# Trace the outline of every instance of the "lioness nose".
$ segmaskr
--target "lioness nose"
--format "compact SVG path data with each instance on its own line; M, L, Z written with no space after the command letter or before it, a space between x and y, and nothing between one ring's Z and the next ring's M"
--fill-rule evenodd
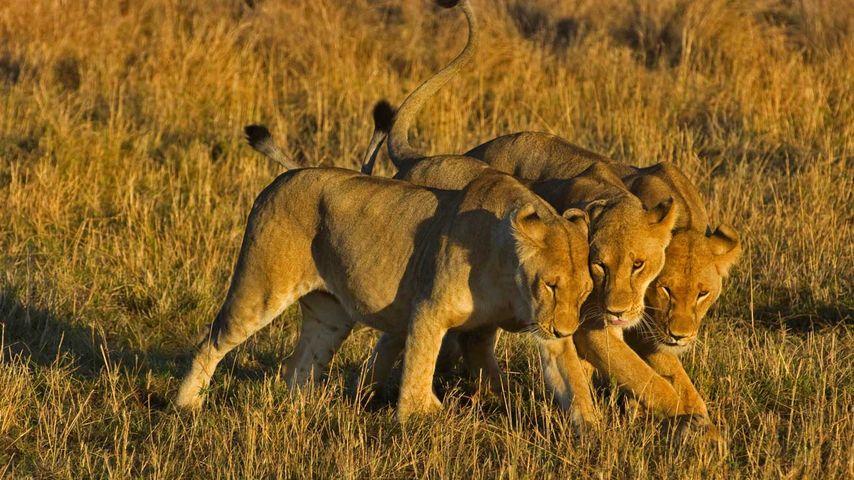
M562 332L555 327L552 328L553 334L554 336L559 339L571 336L572 335L571 331L570 333Z
M676 341L678 341L688 337L690 335L684 334L678 334L671 331L670 330L669 335Z

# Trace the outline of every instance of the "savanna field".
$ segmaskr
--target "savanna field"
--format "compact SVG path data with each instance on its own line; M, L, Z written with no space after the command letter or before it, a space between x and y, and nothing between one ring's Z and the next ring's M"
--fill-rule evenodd
M546 396L532 339L507 333L498 344L499 357L513 384L508 398L475 394L475 382L446 374L437 384L446 405L441 414L399 427L392 403L368 402L360 395L358 371L378 335L367 328L355 331L333 362L327 381L297 393L287 390L281 364L292 350L301 315L296 305L223 361L200 413L176 412L170 405L197 334L211 322L224 298L252 201L281 170L249 149L241 132L248 123L267 123L288 154L299 162L357 168L372 129L370 108L381 97L396 103L458 53L466 39L461 12L439 9L428 0L137 0L108 1L8 0L0 6L0 477L22 478L853 478L854 472L854 112L854 5L844 0L475 1L484 41L471 69L451 82L421 113L412 141L432 153L459 153L501 134L524 130L548 131L620 161L644 166L665 160L678 164L701 190L714 223L726 222L738 228L745 247L685 364L728 443L726 449L677 443L660 420L627 411L613 387L600 389L596 400L605 420L590 436L574 437L568 416ZM383 155L379 173L394 173Z

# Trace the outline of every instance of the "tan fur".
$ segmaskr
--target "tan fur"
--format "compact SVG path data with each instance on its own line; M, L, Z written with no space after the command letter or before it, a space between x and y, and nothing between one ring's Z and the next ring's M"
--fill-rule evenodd
M364 323L405 341L405 366L398 409L400 419L437 408L438 402L431 390L435 362L444 333L453 327L466 332L498 327L514 331L533 331L545 339L572 335L579 323L578 308L587 285L577 285L585 265L572 259L576 252L586 256L586 244L572 244L574 226L510 176L497 173L480 177L463 190L451 192L418 187L403 182L369 177L345 169L311 168L286 172L262 192L253 206L229 292L207 338L200 344L191 367L180 388L176 404L187 407L198 407L215 367L224 355L272 320L289 305L302 297L305 316L298 345L286 368L290 383L300 386L324 368L356 322Z
M678 215L678 209L667 199L648 209L627 189L615 171L605 162L591 161L582 169L570 172L558 169L547 170L550 175L568 175L564 177L545 178L543 173L530 169L526 171L535 179L527 184L532 190L560 211L575 207L584 208L590 217L590 260L596 286L584 306L586 321L578 335L584 335L585 330L600 330L611 324L627 328L640 322L645 309L644 292L664 265L664 251L671 238L671 231ZM458 188L492 168L468 157L441 156L413 159L395 176L419 184L448 188ZM579 380L562 384L551 380L561 375L553 370L558 365L577 364L575 358L556 359L554 350L542 353L545 377L559 402L565 405L573 395L568 389L573 385L583 385ZM586 400L580 400L573 416L593 418L586 414ZM608 371L609 363L593 363L601 371ZM672 387L663 394L675 401ZM521 169L502 164L507 170L518 173ZM593 348L608 348L602 344L590 341ZM632 359L643 363L636 353L631 352ZM568 356L574 354L574 350L563 349ZM642 262L640 269L635 267L636 262ZM462 345L460 350L464 351L469 347ZM607 355L595 355L594 360ZM579 399L582 391L573 396ZM494 372L489 378L499 377Z
M437 188L459 190L482 176L495 176L498 172L473 159L457 156L432 157L429 162L408 144L407 131L426 95L431 95L449 79L448 74L468 62L477 44L476 20L467 0L459 3L466 15L471 33L465 50L445 69L418 88L405 102L397 114L390 106L378 104L374 111L375 124L390 125L395 134L389 141L391 157L399 168L398 177L404 177L416 183ZM503 377L494 355L494 345L498 332L496 324L469 331L456 330L449 336L454 338L447 345L466 345L461 352L472 374L484 378L492 387L501 388ZM579 291L573 313L576 316L593 285L586 267L588 250L586 242L589 217L578 209L564 209L564 215L574 224L567 239L571 247L568 254L573 267L560 272L566 284L565 290ZM580 389L574 395L570 388L584 383L583 371L571 368L581 362L576 358L551 363L560 366L560 370L552 377L555 381L554 391L562 405L569 405L571 396L586 397L571 403L579 406L573 417L579 423L590 423L593 419L589 388ZM386 379L395 360L404 347L403 339L392 333L385 333L377 344L368 362L367 381L379 389ZM251 146L269 158L283 163L280 158L271 157L271 153L282 151L274 143L265 127L254 126L246 130L248 140ZM371 145L364 158L362 170L368 173L372 170L377 153L386 136L383 130L377 129L371 139ZM311 321L318 316L305 299L301 301L304 315ZM334 299L324 309L328 315L342 316L343 307L333 308ZM547 348L543 351L561 351L563 355L575 355L574 348ZM407 171L416 164L418 168L408 175ZM520 255L526 259L525 252L519 251ZM465 303L467 299L455 300Z
M598 289L588 300L586 312L595 318L574 337L592 359L598 359L597 368L604 373L614 373L617 381L627 386L629 391L646 400L647 406L672 415L686 412L708 418L705 406L675 356L695 338L700 320L719 294L721 280L741 252L737 232L723 224L714 233L707 228L707 216L695 187L674 166L665 164L643 169L618 164L605 157L576 146L555 135L533 132L521 132L496 138L469 151L466 156L482 160L494 168L531 181L532 189L560 210L572 196L592 214L591 263ZM605 320L613 320L615 316L598 317L599 310L627 308L633 320L644 295L649 304L647 315L652 319L639 329L629 330L629 341L648 363L622 343L622 332L615 332L616 344L607 332L612 329ZM621 177L649 211L674 229L672 241L661 235L645 235L632 196L621 195L617 177ZM443 181L452 185L462 184L459 171L421 165L422 172L413 171L413 161L403 162L394 162L402 170L398 176L426 183ZM612 275L615 266L625 272L628 258L635 259L639 252L659 252L665 245L668 261L662 266L656 253L643 275ZM664 386L650 365L675 382L680 393L677 398L672 390ZM461 62L442 71L442 84L464 66ZM615 361L624 363L627 368L612 369L615 351L623 355ZM398 140L408 146L408 139L400 135L408 130L403 127L396 132ZM645 387L651 383L659 386L651 396ZM627 295L618 287L629 284L633 294ZM428 93L416 99L419 107L426 102ZM675 206L669 214L664 207L670 199ZM485 169L468 161L471 172ZM654 288L646 288L654 275L658 274ZM382 141L372 144L374 155ZM665 355L672 356L668 361L659 361ZM382 138L378 129L374 138ZM631 326L635 321L620 326Z

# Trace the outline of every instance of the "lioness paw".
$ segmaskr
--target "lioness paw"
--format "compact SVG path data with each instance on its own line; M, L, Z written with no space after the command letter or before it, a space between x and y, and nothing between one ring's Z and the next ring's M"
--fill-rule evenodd
M429 395L414 397L410 396L406 397L401 397L398 403L397 412L397 418L400 423L404 423L412 417L417 416L428 415L440 411L442 406L441 402L434 394L430 393Z
M677 423L674 435L674 440L679 444L696 443L698 447L709 446L713 446L723 455L727 450L727 443L717 427L712 423L708 417L697 415L685 415L677 418Z

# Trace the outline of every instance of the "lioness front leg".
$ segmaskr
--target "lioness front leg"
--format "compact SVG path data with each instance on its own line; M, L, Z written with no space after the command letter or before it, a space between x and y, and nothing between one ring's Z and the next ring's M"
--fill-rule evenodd
M540 342L539 347L544 377L547 387L562 408L569 411L573 424L578 432L582 433L598 423L599 417L594 404L589 380L590 376L579 358L572 337L563 339Z
M685 370L680 359L672 353L661 351L645 354L644 358L656 372L672 383L682 403L688 405L695 405L698 412L692 416L681 421L677 431L677 436L682 437L693 426L701 426L706 438L716 441L723 441L718 430L711 421L708 414L707 406Z
M580 329L574 336L575 343L581 356L591 362L598 371L615 379L620 387L625 389L638 399L646 408L670 417L687 415L707 418L705 405L701 403L682 401L673 385L661 376L632 349L624 341L611 327L591 329Z
M382 392L385 388L389 380L390 375L394 365L404 348L406 338L402 335L387 333L383 333L374 348L366 364L364 373L365 385L376 393Z
M660 375L671 382L683 404L690 405L694 405L699 412L706 417L708 417L708 411L705 403L684 368L679 358L671 353L667 352L659 351L644 355L644 358L655 371Z
M398 406L397 416L402 423L414 414L430 413L441 408L441 403L433 392L432 385L437 359L441 346L443 337L448 329L445 325L440 323L437 315L433 313L434 309L422 307L416 309L411 320L405 346L403 370Z

